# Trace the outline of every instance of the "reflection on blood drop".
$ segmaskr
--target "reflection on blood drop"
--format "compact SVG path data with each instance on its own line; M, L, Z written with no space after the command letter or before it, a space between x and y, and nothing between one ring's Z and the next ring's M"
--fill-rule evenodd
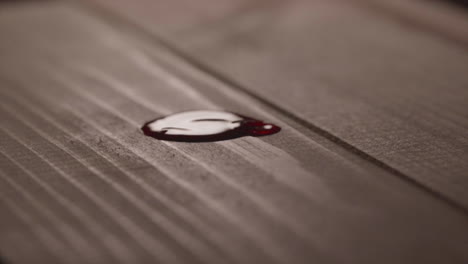
M274 134L282 129L275 125L233 113L221 111L210 111L191 111L178 113L164 117L145 123L142 129L145 135L162 140L188 142L207 142L225 140L245 136L262 136Z

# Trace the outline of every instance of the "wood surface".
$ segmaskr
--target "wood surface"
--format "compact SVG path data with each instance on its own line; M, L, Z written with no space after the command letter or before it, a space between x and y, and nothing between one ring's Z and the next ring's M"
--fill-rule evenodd
M408 30L395 22L344 4L312 4L308 2L275 9L260 16L242 19L231 23L233 30L214 29L203 32L178 42L196 58L235 80L247 89L357 148L402 173L424 184L468 208L468 52L457 45L423 32Z
M169 45L174 46L208 72L230 82L242 90L301 121L307 126L361 154L397 174L408 177L467 210L468 202L468 57L467 41L468 15L436 3L421 4L416 1L396 1L385 4L381 1L309 1L297 0L293 1L271 1L260 7L248 6L242 1L231 2L229 19L210 21L211 16L184 9L190 19L187 24L177 16L160 23L154 23L157 16L149 16L138 10L127 10L120 1L114 5L130 19L163 38ZM247 10L239 14L238 9Z
M429 93L415 104L415 96L437 90L436 81L429 82L422 78L414 80L428 85L424 90L393 86L393 77L401 77L396 67L384 77L388 82L364 91L356 84L376 81L381 74L370 58L362 61L363 68L352 68L351 53L356 56L360 37L349 36L349 51L335 54L336 65L321 68L303 60L317 58L303 49L316 47L302 31L314 26L294 3L286 9L269 9L242 27L253 41L248 48L242 45L247 38L224 40L245 18L225 22L233 28L225 31L206 27L204 32L179 35L178 46L246 85L243 89L199 69L166 47L124 23L112 22L79 5L57 2L0 6L0 253L10 263L376 263L466 263L468 259L468 217L464 211L406 178L410 176L451 198L456 203L465 203L463 170L465 150L462 118L466 112L461 103L465 91L457 86L463 84L464 53L455 47L449 49L446 42L429 41L429 52L436 46L433 57L425 58L419 53L407 61L409 72L419 65L440 82L434 68L449 76L446 93L435 96ZM138 128L145 122L160 116L189 109L225 109L276 123L284 129L277 135L258 138L249 137L214 143L177 143L158 141L144 136ZM388 43L388 50L381 50L381 41L365 48L368 52L387 56L390 66L401 56L398 44L418 44L422 33L407 43ZM333 140L321 130L311 129L309 121L315 124L404 173L399 174L350 150L349 146ZM359 9L321 3L318 7L335 9L344 21L340 26L352 27L345 19L362 19L360 26L369 25ZM447 69L423 62L438 56L454 56ZM377 35L381 28L402 32L389 20L374 25ZM293 49L284 41L273 37L288 34L298 45ZM318 19L330 24L325 11L317 9ZM337 84L324 86L328 74ZM250 31L257 22L263 25L255 34ZM422 139L430 140L434 147L426 149ZM366 71L367 79L356 75L359 70ZM274 10L284 14L268 19ZM323 41L330 32L321 31ZM323 47L332 48L331 43L322 42ZM320 65L326 66L325 52ZM335 77L332 67L342 73ZM309 73L305 65L318 71ZM322 72L324 79L313 77ZM390 101L379 100L380 94Z

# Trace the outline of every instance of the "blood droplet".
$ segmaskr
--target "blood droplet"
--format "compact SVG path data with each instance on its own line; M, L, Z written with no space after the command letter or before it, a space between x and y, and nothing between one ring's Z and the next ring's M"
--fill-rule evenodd
M225 140L246 136L263 136L275 134L282 129L278 126L248 117L233 113L221 111L203 110L199 111L190 111L178 113L146 122L141 129L145 135L161 140L187 142L209 142Z

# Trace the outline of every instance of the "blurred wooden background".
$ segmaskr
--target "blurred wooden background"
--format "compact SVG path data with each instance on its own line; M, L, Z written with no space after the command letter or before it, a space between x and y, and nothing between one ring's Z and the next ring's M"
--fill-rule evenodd
M0 1L0 254L7 263L301 263L468 263L468 15L465 10L436 1L400 0L298 0L290 1L268 0L136 0L41 1ZM158 141L144 136L138 129L144 122L166 114L193 109L225 109L272 122L284 128L279 134L258 138L248 137L213 143L179 143Z

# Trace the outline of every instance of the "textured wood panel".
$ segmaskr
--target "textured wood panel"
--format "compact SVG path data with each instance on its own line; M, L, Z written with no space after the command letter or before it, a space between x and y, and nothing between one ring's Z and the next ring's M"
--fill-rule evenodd
M111 26L75 8L62 4L42 4L0 10L0 121L0 252L12 263L357 263L467 263L468 219L464 214L417 187L329 141L258 101L195 69L161 47L126 31L122 25ZM283 127L283 132L273 136L260 138L244 138L223 142L198 144L161 142L143 136L138 128L142 123L157 116L189 109L227 109L274 122Z
M200 0L196 2L183 0L168 1L164 0L137 0L133 1L117 0L75 0L79 2L89 2L96 6L100 6L132 21L136 22L148 30L153 31L162 36L171 37L184 35L195 31L213 27L221 28L236 18L257 12L262 12L272 7L284 5L284 1L276 0L223 0L219 1L207 0ZM392 1L380 0L355 0L351 1L337 0L332 0L332 2L350 4L360 8L368 9L372 13L385 17L389 17L403 24L410 29L417 31L421 30L428 31L447 37L454 41L466 46L468 42L468 22L466 10L449 5L450 0L396 0ZM321 0L313 0L307 2L331 2ZM289 2L298 2L303 0L294 0Z
M381 165L417 181L467 209L468 202L468 52L465 47L468 17L463 17L445 8L438 10L432 4L413 1L397 1L393 4L385 4L380 1L299 1L273 2L262 8L252 8L247 12L195 28L188 24L180 25L175 29L164 23L151 23L153 16L139 16L132 12L128 13L130 18L169 41L212 72L232 81L239 87L306 122L314 129L358 151ZM238 4L235 0L230 8L235 10ZM388 7L398 16L388 15ZM207 16L199 15L202 22Z
M232 78L259 95L347 142L401 172L433 188L468 208L468 52L458 46L436 36L404 27L397 23L360 9L342 4L310 3L306 1L248 17L232 22L230 31L223 28L196 33L190 38L178 42L199 59Z
M179 43L198 59L229 76L249 89L254 93L293 113L394 168L467 207L468 199L468 51L434 35L412 29L364 10L341 4L302 2L234 21L228 30L222 28L200 32Z
M433 37L449 38L451 42L457 43L465 49L468 42L468 19L467 10L454 5L455 1L449 0L429 0L421 1L415 0L411 1L403 0L388 1L382 0L357 0L365 7L371 8L373 12L388 15L399 22L416 31L424 31L434 33Z

